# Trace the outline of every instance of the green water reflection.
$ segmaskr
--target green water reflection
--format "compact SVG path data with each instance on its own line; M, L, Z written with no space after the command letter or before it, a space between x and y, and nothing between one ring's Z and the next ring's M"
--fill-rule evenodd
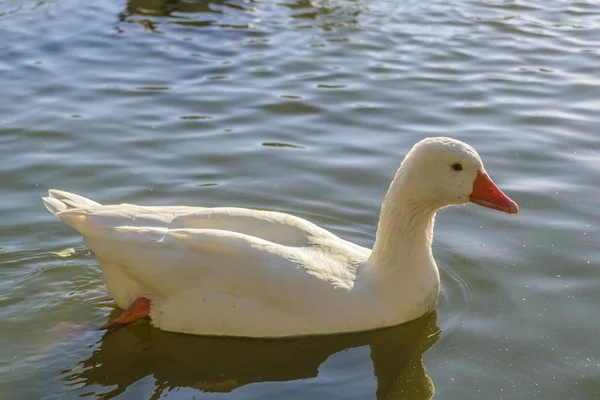
M98 347L89 357L63 373L62 380L69 386L76 386L85 393L85 387L97 385L111 389L101 394L100 398L111 398L124 392L131 386L149 375L155 379L153 398L157 398L178 387L194 388L205 392L229 392L251 383L302 380L317 377L322 363L335 353L360 346L369 346L376 386L376 399L392 399L401 396L416 400L432 399L434 392L433 384L423 364L422 354L435 343L441 332L436 323L436 313L433 312L413 322L396 327L363 333L279 340L267 340L203 337L165 332L149 327L147 323L139 323L118 331L105 333ZM116 318L121 311L115 311L110 318Z

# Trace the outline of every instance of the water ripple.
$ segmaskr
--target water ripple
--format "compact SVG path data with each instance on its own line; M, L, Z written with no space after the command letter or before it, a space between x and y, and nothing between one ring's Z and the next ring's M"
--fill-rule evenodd
M364 246L372 245L382 198L404 154L416 140L432 135L452 136L467 141L479 151L492 178L522 206L518 217L512 218L473 205L442 210L437 219L434 252L441 269L440 340L424 356L440 399L509 398L597 398L597 318L598 210L596 189L600 184L598 90L598 8L593 2L445 1L284 0L275 2L234 0L89 2L9 0L0 5L1 36L0 83L5 101L0 103L1 214L0 289L2 336L2 385L13 398L57 397L65 390L55 377L91 354L95 350L65 347L47 358L36 353L46 331L60 323L104 322L114 306L105 292L97 262L82 246L76 235L44 210L39 199L49 186L74 191L103 202L243 206L285 211L304 217ZM362 347L337 354L317 376L292 382L252 385L231 397L275 398L279 394L315 398L374 396L373 366ZM130 396L142 398L154 390L155 378L141 378L122 388ZM155 331L145 325L118 337L137 338ZM196 396L196 389L176 387L164 396ZM61 259L50 253L75 247L75 255ZM357 369L343 375L336 357ZM104 345L100 337L81 339L91 347ZM415 367L417 382L427 381L418 362ZM170 366L183 377L188 364ZM113 389L82 388L100 395Z

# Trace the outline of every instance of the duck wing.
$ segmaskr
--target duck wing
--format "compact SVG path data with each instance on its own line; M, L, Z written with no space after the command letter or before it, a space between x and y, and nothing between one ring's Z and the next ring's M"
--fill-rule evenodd
M335 235L306 220L285 213L232 207L218 207L214 208L173 206L141 206L129 204L111 205L102 205L84 197L66 192L50 190L49 197L43 198L45 205L52 213L87 237L93 237L104 234L102 232L120 227L134 227L184 229L205 229L235 232L287 246L308 246L319 242L324 239L337 239Z

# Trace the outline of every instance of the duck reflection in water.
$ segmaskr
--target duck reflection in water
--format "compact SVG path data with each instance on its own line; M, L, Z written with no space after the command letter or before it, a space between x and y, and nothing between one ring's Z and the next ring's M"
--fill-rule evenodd
M96 393L96 398L109 399L125 392L130 386L148 376L154 377L156 382L151 399L163 398L169 391L184 388L189 388L207 392L229 392L248 384L259 382L283 382L318 377L320 365L334 354L347 349L369 346L374 375L377 383L376 396L378 400L391 399L430 400L434 395L434 386L423 365L423 353L437 341L440 331L436 324L436 315L434 311L414 321L395 327L360 333L271 340L207 337L171 333L150 327L147 322L140 322L119 330L105 333L90 357L78 363L63 374L62 380L68 384L85 390L100 387L110 388L105 393ZM113 319L121 312L116 309L109 319ZM360 367L349 365L344 370Z
M172 23L185 26L202 27L218 26L225 28L239 28L246 29L257 24L256 9L261 2L254 0L190 0L186 1L178 0L128 0L125 8L119 15L119 21L137 22L149 30L157 32L157 24ZM271 3L269 6L278 6L289 15L284 16L278 13L268 14L261 13L261 19L266 18L270 24L274 23L281 24L290 22L288 17L299 22L322 19L312 27L328 30L343 26L359 26L358 18L362 7L360 3L352 2L300 0Z

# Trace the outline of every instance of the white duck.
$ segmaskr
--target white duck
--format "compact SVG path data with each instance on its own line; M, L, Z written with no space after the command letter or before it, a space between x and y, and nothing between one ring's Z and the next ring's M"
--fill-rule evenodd
M427 138L416 144L403 161L392 182L383 203L373 250L353 244L303 219L282 213L229 207L215 208L170 206L166 207L148 207L126 204L105 206L75 194L52 190L43 200L49 211L84 235L84 244L97 255L108 288L116 303L126 311L117 321L104 327L120 326L148 316L156 327L164 330L194 334L254 337L278 337L362 331L399 324L422 316L435 306L439 292L439 273L432 255L431 245L436 211L442 207L470 202L512 214L518 213L518 206L497 188L485 171L481 159L473 148L462 142L448 138Z

